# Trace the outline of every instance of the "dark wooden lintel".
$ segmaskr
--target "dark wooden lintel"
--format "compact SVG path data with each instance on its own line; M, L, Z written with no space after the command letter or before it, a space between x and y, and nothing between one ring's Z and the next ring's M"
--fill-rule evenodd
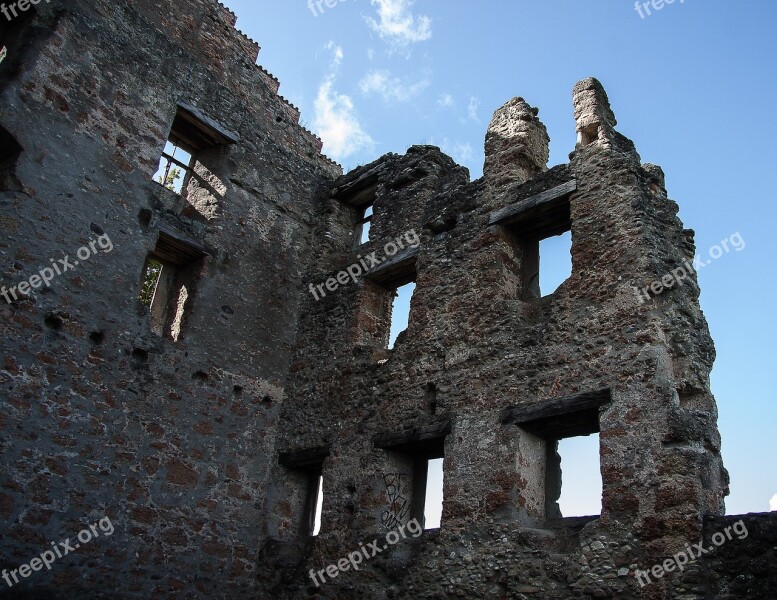
M436 424L415 428L404 432L380 435L374 439L375 447L409 453L426 455L430 458L441 458L444 453L444 438L450 433L452 425L450 420Z
M611 401L611 393L609 389L604 389L568 397L560 398L532 404L513 407L504 410L501 417L501 421L506 424L514 424L542 437L560 439L573 436L590 435L599 431L599 416L600 408Z
M493 212L489 216L489 225L499 224L530 229L543 230L549 228L553 230L565 230L569 228L569 211L568 206L569 196L577 190L577 181L573 179L565 183L514 203L508 206ZM547 224L542 223L543 220L549 220ZM554 227L553 221L557 222Z
M416 268L415 264L419 251L418 246L414 247L409 247L367 272L366 277L375 282L388 286L400 286L414 281Z
M279 456L279 464L288 468L296 469L313 470L320 469L324 461L330 454L329 446L325 446L287 452L281 452Z
M369 204L374 201L379 181L379 173L383 169L383 165L381 164L368 171L353 181L344 184L333 189L331 193L331 197L357 207Z
M210 138L212 145L238 143L240 140L240 135L227 129L195 107L180 100L177 107L189 115L179 115L191 124L200 129L201 133L208 138Z
M153 253L165 261L178 265L182 265L200 259L204 256L211 256L211 252L199 241L181 232L164 222L159 222L158 227L159 233L157 242Z

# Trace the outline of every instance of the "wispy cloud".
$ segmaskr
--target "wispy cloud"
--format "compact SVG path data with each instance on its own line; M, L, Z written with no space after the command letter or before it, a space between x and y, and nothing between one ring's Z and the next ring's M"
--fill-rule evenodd
M442 151L450 156L459 164L466 166L470 166L470 163L475 159L475 154L471 144L467 142L450 141L447 137L441 141L437 141L433 139L431 143L440 147Z
M371 4L377 7L378 20L367 17L368 24L381 38L390 43L405 46L430 39L432 35L432 21L428 16L420 15L414 15L411 10L416 0L371 0Z
M468 118L472 121L479 122L478 110L481 103L479 98L473 96L469 98L468 111Z
M438 105L443 108L453 108L455 105L455 101L452 95L448 93L443 93L438 99Z
M341 160L363 150L371 150L374 146L374 140L364 129L357 116L353 102L349 96L337 92L334 87L337 76L337 68L345 57L342 48L331 41L325 47L332 52L332 63L330 72L319 88L314 103L314 120L313 127L324 142L324 152L336 160Z
M360 81L359 86L363 94L379 93L386 102L405 102L415 97L429 85L429 79L425 77L418 81L412 83L408 81L404 81L394 76L387 70L372 70Z
M770 499L769 503L770 507L770 511L777 511L777 494L776 494Z

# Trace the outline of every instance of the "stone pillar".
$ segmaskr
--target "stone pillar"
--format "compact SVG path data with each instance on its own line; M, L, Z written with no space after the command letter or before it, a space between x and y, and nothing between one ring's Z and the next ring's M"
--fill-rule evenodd
M549 157L549 138L546 128L538 117L538 109L531 107L523 98L517 97L509 101L495 112L488 128L485 143L485 154L484 175L491 187L497 187L517 183L521 183L546 170Z
M577 83L573 88L574 117L576 121L576 130L578 135L577 146L586 146L595 142L609 148L612 144L614 127L618 124L611 107L605 90L601 83L595 78L587 78Z

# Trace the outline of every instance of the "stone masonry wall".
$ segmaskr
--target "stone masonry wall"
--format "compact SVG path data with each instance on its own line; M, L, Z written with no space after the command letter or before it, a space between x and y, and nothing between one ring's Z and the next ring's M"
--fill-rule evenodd
M278 451L293 454L312 448L329 449L321 464L324 492L321 534L310 539L296 526L303 513L300 471L281 465L274 467L268 508L271 533L262 557L265 596L284 598L708 598L716 586L699 564L641 587L635 575L703 536L702 515L723 515L728 476L721 463L716 407L708 386L714 351L699 304L696 278L647 302L635 292L694 257L693 232L682 229L676 204L667 197L660 168L642 163L632 143L614 130L615 120L602 86L593 78L576 85L574 99L582 135L569 164L551 168L537 162L548 140L536 111L519 98L497 111L486 139L485 178L469 183L467 173L433 147L412 147L405 156L389 155L338 180L333 189L331 214L341 215L317 231L323 239L341 232L340 252L331 252L306 275L313 284L325 281L375 250L382 257L385 245L412 228L420 237L409 325L391 351L384 348L392 286L380 280L380 271L327 293L305 295L293 373L278 436ZM551 512L555 482L545 486L555 445L503 420L504 410L538 406L606 388L612 397L599 411L603 505L601 516L562 520ZM444 503L441 529L385 549L359 570L321 572L370 540L380 540L409 521L409 513L383 517L395 508L396 480L405 475L404 497L413 498L412 464L376 442L386 436L431 429L447 421L451 429L444 438ZM533 236L493 222L494 211L533 204L539 194L576 181L569 203L573 272L554 294L539 297L531 269L537 266ZM348 190L361 202L370 187L375 215L369 244L354 248ZM564 218L541 213L534 221Z
M0 302L3 360L0 369L0 510L2 567L11 570L106 515L116 528L54 564L50 572L32 574L4 594L77 598L255 597L255 559L264 536L263 511L279 410L284 397L300 295L300 279L311 256L319 194L341 170L320 154L321 142L297 124L298 112L277 94L278 82L254 63L259 47L233 28L236 17L217 2L43 2L0 68L0 125L24 149L0 190L0 284L9 289L67 254L73 262L80 247L104 234L112 244L28 296ZM216 152L212 211L200 215L174 193L151 181L180 100L194 107L241 139ZM154 249L161 229L171 230L205 248L209 255L197 266L196 285L191 290L179 341L151 334L147 309L137 301L145 256Z
M497 110L487 132L484 177L477 180L434 146L412 146L404 155L390 154L347 174L321 154L322 142L299 125L299 111L278 95L278 80L256 64L259 46L235 29L237 16L213 0L41 2L0 34L9 56L0 64L0 292L2 360L0 364L0 586L8 598L186 598L333 599L446 598L651 599L774 598L774 516L724 516L728 486L709 375L715 357L694 274L662 293L638 291L678 269L694 256L693 231L682 228L659 166L642 163L633 143L614 130L617 122L601 83L587 78L572 90L578 142L568 163L548 168L548 136L537 109L516 97ZM564 470L557 452L559 438L599 432L602 514L566 519L557 508ZM370 542L409 528L423 487L420 460L444 455L444 499L441 529L422 531L365 559L359 570L326 570ZM151 180L180 107L221 141L202 153L182 196ZM160 249L187 262L174 273L173 321L161 329L139 296L146 258ZM572 274L554 293L539 289L539 239L567 229L572 231ZM393 291L415 281L408 329L387 349ZM22 572L21 566L65 539L79 546L42 571ZM68 255L70 268L24 295L9 292ZM697 541L715 550L679 569L653 570ZM318 475L324 477L321 534L309 535ZM367 205L375 211L368 244L355 245L354 233ZM88 542L76 536L99 522ZM356 264L360 276L337 280ZM748 530L719 543L721 533Z

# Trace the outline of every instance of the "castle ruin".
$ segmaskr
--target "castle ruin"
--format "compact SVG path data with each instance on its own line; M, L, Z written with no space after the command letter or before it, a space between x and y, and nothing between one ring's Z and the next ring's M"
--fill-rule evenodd
M0 561L7 598L509 599L773 599L777 594L777 519L770 515L724 516L728 483L709 378L715 355L692 272L681 283L650 288L694 258L694 232L683 227L659 166L642 163L633 143L621 134L603 86L593 78L575 84L571 103L579 137L568 163L548 168L548 135L535 107L516 97L496 111L486 134L484 176L477 180L434 146L414 146L347 173L322 154L322 142L299 124L299 111L278 94L279 81L256 63L260 47L235 29L236 15L214 0L61 1L36 3L0 28L0 270L3 359L0 368ZM599 433L602 514L568 519L558 507L563 480L558 441ZM539 241L571 230L573 274L551 295L539 288ZM368 545L423 521L428 460L444 459L442 527L415 533L376 551ZM388 348L392 301L399 286L415 283L407 330ZM69 536L74 549L39 570L31 561ZM677 568L666 561L698 544L713 549ZM113 531L94 528L88 542L75 535L108 517ZM323 481L321 532L312 531Z

